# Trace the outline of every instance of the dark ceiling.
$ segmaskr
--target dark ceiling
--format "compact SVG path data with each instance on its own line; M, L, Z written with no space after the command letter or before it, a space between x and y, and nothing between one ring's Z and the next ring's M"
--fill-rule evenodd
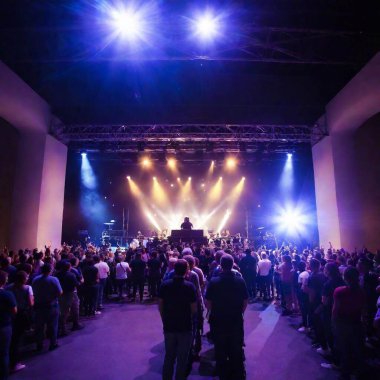
M110 1L33 1L1 0L0 5L0 57L51 105L54 113L66 124L148 123L275 123L312 124L324 111L324 106L360 69L380 48L379 36L380 28L380 8L377 1L315 0L210 1L216 10L228 11L229 28L223 41L208 51L184 40L183 33L173 33L173 28L179 25L180 16L190 13L198 2L191 1L155 1L156 8L160 10L161 30L156 30L159 36L162 30L161 45L152 43L140 51L130 60L119 40L99 48L103 29L97 28L100 8ZM310 30L329 31L322 37L310 36ZM275 30L267 31L268 26L282 29L280 37ZM249 51L242 49L243 44L248 44ZM210 59L193 59L205 55Z

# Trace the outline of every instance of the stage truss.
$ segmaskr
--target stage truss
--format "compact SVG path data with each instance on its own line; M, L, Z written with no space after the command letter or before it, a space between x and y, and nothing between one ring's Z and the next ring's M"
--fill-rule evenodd
M52 132L58 139L67 144L73 149L91 152L114 153L147 153L155 155L166 154L187 154L188 159L201 159L205 156L216 156L231 153L249 156L253 154L263 156L272 153L285 153L295 151L302 146L307 146L320 140L327 135L327 131L324 127L317 124L311 126L307 125L296 125L286 124L282 125L266 124L152 124L120 125L110 124L108 125L56 125L52 128Z

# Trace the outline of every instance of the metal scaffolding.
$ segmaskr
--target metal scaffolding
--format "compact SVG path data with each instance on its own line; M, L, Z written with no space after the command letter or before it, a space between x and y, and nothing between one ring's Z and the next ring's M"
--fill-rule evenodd
M121 153L125 152L134 153L144 152L155 153L203 153L207 154L240 153L248 154L283 153L296 149L299 145L308 145L321 139L327 135L327 131L319 126L299 125L247 124L156 124L116 125L72 125L64 126L60 125L52 127L52 132L57 138L66 143L73 149L113 153L117 152Z

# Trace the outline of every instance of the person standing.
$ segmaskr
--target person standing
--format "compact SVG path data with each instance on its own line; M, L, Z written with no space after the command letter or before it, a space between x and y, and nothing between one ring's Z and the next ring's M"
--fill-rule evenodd
M278 268L280 276L281 282L281 303L284 308L282 315L285 316L292 314L292 294L293 276L292 271L293 267L291 262L291 258L288 254L282 255L282 264Z
M185 217L184 220L184 221L181 225L181 229L184 230L192 230L193 226L193 225L190 221L189 217Z
M66 336L67 334L66 325L68 318L71 312L73 325L72 330L79 330L83 327L79 323L79 299L77 293L77 288L80 284L80 283L75 275L71 270L71 265L69 261L64 261L61 265L61 269L56 275L62 287L63 293L59 300L60 311L59 326L59 332L60 336Z
M310 259L310 268L311 272L307 282L307 291L309 295L309 301L310 319L311 327L313 327L315 332L315 345L323 348L326 347L326 338L324 329L323 324L322 311L323 313L322 295L323 287L327 279L323 273L320 269L320 261L314 258Z
M0 380L4 380L8 379L9 369L9 353L11 341L12 333L12 316L16 314L17 312L16 300L14 296L11 292L4 289L5 284L7 283L8 275L5 271L0 270Z
M302 260L298 265L298 284L296 292L297 293L298 301L300 308L302 319L302 324L298 330L300 332L309 332L309 296L306 291L307 283L309 277L309 273L306 269L306 263Z
M258 264L259 274L260 294L263 294L263 298L265 301L270 299L270 281L271 280L270 273L272 267L272 263L267 257L267 256L266 252L262 252L261 256L261 260L259 260Z
M44 264L41 268L41 274L35 277L32 284L35 299L35 303L34 307L35 311L35 321L36 337L37 351L41 351L43 347L44 331L45 324L47 326L47 332L50 339L50 343L49 350L53 350L58 347L57 340L58 329L59 309L58 299L63 293L59 280L55 277L51 276L52 268L51 264Z
M243 277L246 283L247 288L250 300L253 300L256 296L256 289L257 267L257 261L256 257L252 256L251 250L247 249L245 252L245 257L242 258L239 264L240 269Z
M342 379L350 379L351 374L357 375L362 375L363 367L364 337L364 328L362 322L365 313L366 301L365 291L360 286L359 271L353 267L348 267L344 273L344 280L347 285L335 289L333 295L332 324L342 377Z
M130 265L131 271L131 275L133 287L133 301L135 301L137 292L137 288L139 289L139 293L140 301L141 303L143 300L144 289L145 279L145 275L146 263L142 260L141 255L141 253L137 253L134 260L131 261Z
M118 257L116 260L115 275L116 286L117 288L119 300L122 300L123 296L123 289L125 288L127 281L129 275L131 271L128 263L124 261L122 261L122 257Z
M185 279L186 274L188 270L188 263L183 259L178 259L174 265L174 277L164 282L161 286L159 292L159 310L163 324L165 344L165 356L162 376L164 380L172 380L174 371L174 365L176 364L175 380L181 380L186 379L187 375L188 361L193 338L192 326L192 321L197 312L197 299L196 290L193 284Z
M101 313L100 311L96 310L96 306L98 293L99 273L98 268L94 267L94 262L92 258L86 260L86 264L83 269L83 275L84 281L83 285L84 299L84 312L86 316L93 316Z
M151 257L148 261L147 263L148 269L148 276L149 294L152 299L156 298L161 280L161 263L159 259L157 257L157 252L153 251L155 252L152 252Z
M215 346L216 366L217 374L221 380L244 380L246 377L244 362L244 352L243 348L244 340L244 326L243 315L246 309L248 302L248 294L245 282L242 278L235 275L232 271L234 261L231 255L225 253L221 259L220 263L222 271L218 276L211 279L206 291L206 306L210 313L209 321Z
M34 299L32 287L30 285L26 285L28 278L26 271L18 271L16 274L14 283L7 286L6 290L12 292L16 300L17 306L17 314L13 317L12 336L10 351L10 366L12 372L18 371L25 368L25 365L19 362L19 347L22 337L26 330L30 328L32 313L32 307L34 303Z
M110 269L108 265L104 260L104 256L105 255L101 254L98 256L94 256L95 267L98 269L99 275L98 291L97 304L97 310L102 310L103 308L104 288L105 290L107 280L110 273Z

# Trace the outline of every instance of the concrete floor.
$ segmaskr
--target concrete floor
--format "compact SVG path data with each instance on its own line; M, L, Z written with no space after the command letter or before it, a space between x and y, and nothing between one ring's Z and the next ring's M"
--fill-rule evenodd
M25 363L27 368L11 376L13 380L33 379L54 380L160 380L164 349L161 323L156 305L125 304L109 304L100 316L84 321L85 328L59 340L60 347L51 353L46 350L40 354L26 353ZM248 308L245 318L245 330L247 379L268 380L299 380L303 378L310 380L328 380L337 378L337 373L320 367L321 357L311 348L309 339L296 331L298 318L281 317L275 305L251 304ZM194 364L189 380L212 379L213 362L212 358L213 352L212 347L204 340L201 362Z

